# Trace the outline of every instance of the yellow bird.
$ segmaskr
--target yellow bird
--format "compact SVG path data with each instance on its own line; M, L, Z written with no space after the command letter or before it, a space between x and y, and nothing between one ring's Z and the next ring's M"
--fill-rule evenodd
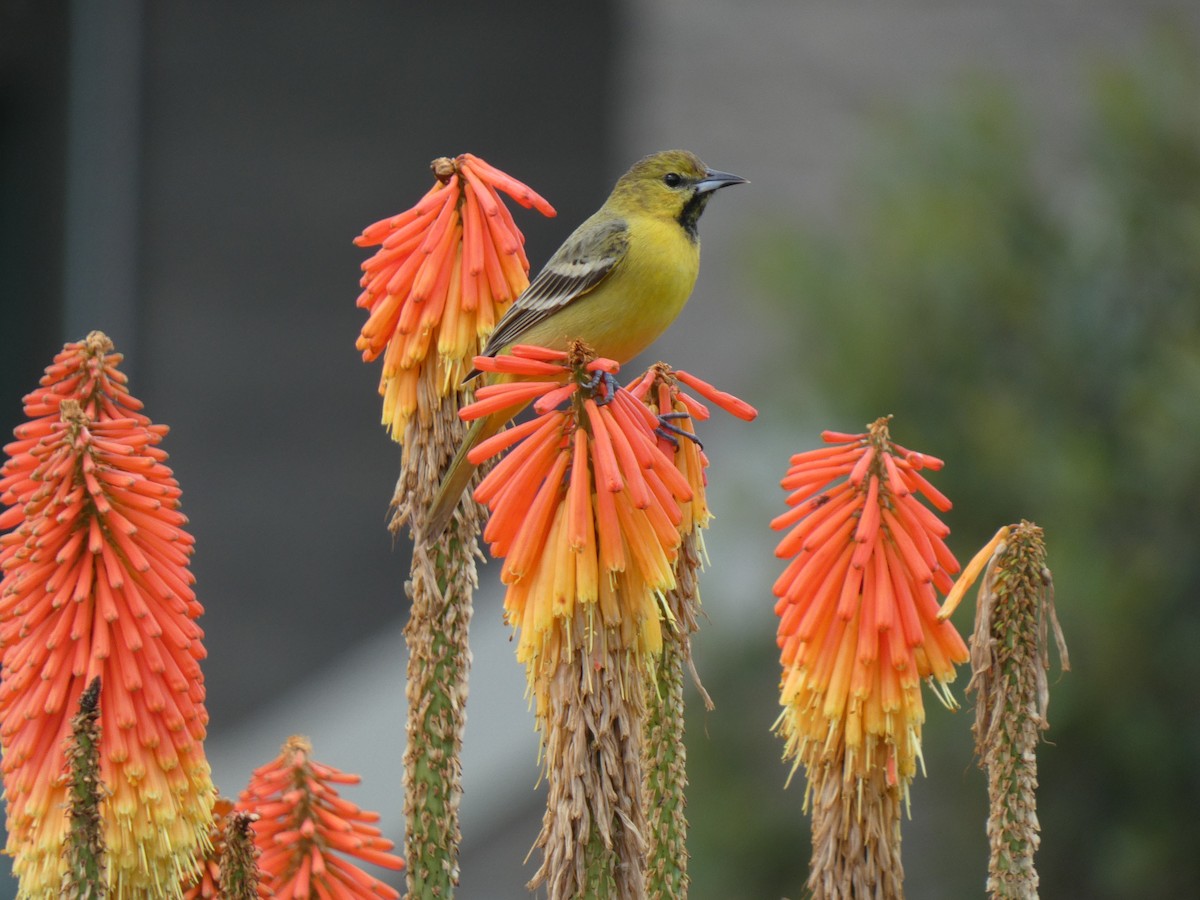
M647 348L676 319L692 292L699 269L698 220L715 189L746 182L746 178L709 169L691 152L676 150L655 153L636 162L617 182L605 204L574 231L503 316L482 352L486 357L506 353L514 344L531 344L564 351L573 339L585 341L598 355L625 363ZM519 406L476 420L447 470L425 522L424 535L429 542L443 533L475 468L465 457L471 448L496 432L521 410Z

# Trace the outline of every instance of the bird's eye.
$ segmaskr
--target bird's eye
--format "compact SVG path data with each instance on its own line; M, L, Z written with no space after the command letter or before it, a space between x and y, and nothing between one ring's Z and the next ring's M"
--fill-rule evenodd
M674 188L679 186L682 181L682 177L677 173L671 172L666 174L663 178L664 183L669 187Z

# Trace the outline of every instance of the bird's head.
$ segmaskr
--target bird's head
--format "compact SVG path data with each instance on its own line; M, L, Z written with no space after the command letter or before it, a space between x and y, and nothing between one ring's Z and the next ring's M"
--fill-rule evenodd
M621 207L640 210L676 219L692 237L696 237L698 220L713 192L720 188L735 184L746 183L746 179L739 176L710 169L694 154L683 150L670 150L649 155L635 163L618 181L612 195Z

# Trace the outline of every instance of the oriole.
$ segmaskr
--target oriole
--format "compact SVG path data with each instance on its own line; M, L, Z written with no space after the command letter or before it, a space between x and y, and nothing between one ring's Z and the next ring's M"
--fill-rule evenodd
M617 182L605 204L574 231L504 315L481 353L486 356L502 354L515 344L532 344L564 351L573 339L584 340L598 355L625 363L647 348L676 319L691 294L699 269L698 220L715 189L746 182L746 178L709 169L691 152L676 150L655 153L636 162ZM426 541L434 540L444 531L475 468L465 457L471 448L493 434L521 410L519 406L476 420L446 471L423 528Z

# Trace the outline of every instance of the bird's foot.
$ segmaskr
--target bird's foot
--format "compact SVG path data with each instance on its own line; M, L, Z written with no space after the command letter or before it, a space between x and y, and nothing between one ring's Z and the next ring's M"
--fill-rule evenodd
M687 412L673 412L658 415L659 426L655 429L655 433L676 448L680 447L678 438L682 437L695 443L699 449L703 451L703 444L694 433L684 430L673 424L671 420L677 420L690 418Z

